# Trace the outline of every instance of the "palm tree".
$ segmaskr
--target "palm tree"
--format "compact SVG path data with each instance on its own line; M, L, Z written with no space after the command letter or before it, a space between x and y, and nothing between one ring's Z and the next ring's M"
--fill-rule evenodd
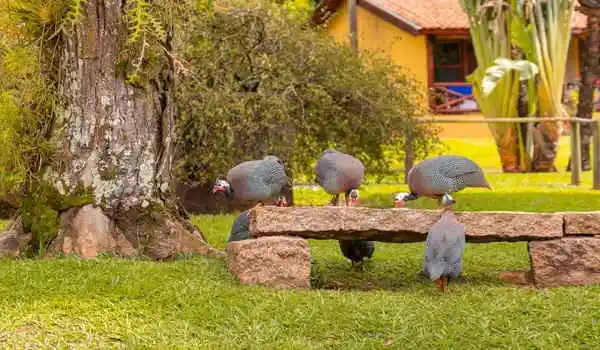
M474 95L483 114L489 118L501 117L516 118L524 116L537 117L541 121L532 129L531 140L527 140L525 131L514 124L490 124L490 129L495 139L504 171L516 170L541 172L556 171L554 163L558 149L562 127L561 123L544 119L563 116L566 112L562 104L562 93L569 46L571 38L570 24L577 0L459 0L470 21L470 31L478 66L468 80L473 83ZM533 155L525 149L528 141L533 143Z
M591 119L593 115L594 105L594 83L600 70L600 0L578 0L581 6L579 10L587 16L587 26L585 43L582 54L583 58L583 65L581 81L581 85L579 91L579 101L577 109L577 117ZM590 144L593 131L592 124L581 124L581 133L582 165L583 171L590 170ZM571 167L571 162L569 159L568 171Z

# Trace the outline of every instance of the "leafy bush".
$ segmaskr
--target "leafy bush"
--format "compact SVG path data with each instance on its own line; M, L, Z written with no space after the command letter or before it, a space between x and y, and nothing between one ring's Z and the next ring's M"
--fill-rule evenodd
M377 172L389 171L389 159L384 158L384 151L393 148L395 157L402 158L403 132L412 131L417 139L416 153L427 152L437 140L432 130L414 123L414 117L423 113L421 88L407 71L385 58L372 54L356 55L348 46L334 42L332 38L321 30L308 29L302 16L292 15L277 6L251 2L222 1L215 4L216 11L207 15L192 15L186 22L178 44L179 58L183 72L178 89L180 111L177 172L180 182L207 182L224 173L233 165L244 160L262 157L266 154L276 154L285 161L293 175L312 174L311 167L320 152L329 146L353 154L365 162L366 167Z

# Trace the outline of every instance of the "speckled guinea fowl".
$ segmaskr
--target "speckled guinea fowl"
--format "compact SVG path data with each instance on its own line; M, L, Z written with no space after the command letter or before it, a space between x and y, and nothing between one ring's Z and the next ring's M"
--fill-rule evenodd
M448 194L460 191L467 187L479 187L492 189L487 181L481 168L473 161L463 156L449 155L443 155L425 160L413 167L409 172L407 181L409 187L410 193L400 193L395 195L396 206L402 206L407 201L416 199L420 196L424 196L439 199L443 198L449 202L443 204L452 204L456 201Z
M339 240L339 245L342 252L345 257L350 260L353 266L359 266L362 270L362 264L365 258L372 258L375 249L375 245L373 241L359 240Z
M229 170L227 176L227 180L218 179L213 187L213 193L221 191L233 196L242 200L257 201L259 205L274 198L280 194L282 189L290 180L286 174L283 164L276 156L267 156L261 160L255 160L243 162Z
M245 240L250 238L249 222L250 218L250 210L246 210L237 217L233 223L228 240L230 242ZM280 196L275 204L277 206L283 207L288 205L287 199L283 196Z
M424 274L432 280L436 281L438 290L445 292L450 279L457 279L462 274L462 259L466 243L465 236L465 227L458 222L453 212L449 209L445 209L439 221L432 226L427 236L424 261Z
M333 196L333 201L338 202L340 192L345 194L346 206L352 199L349 192L356 189L362 184L364 177L364 166L361 161L352 156L333 149L327 149L322 153L320 158L315 165L316 181L325 191Z
M339 205L339 193L345 193L345 206L353 206L358 204L359 198L359 192L357 188L361 185L364 178L364 165L359 160L352 156L332 149L327 149L322 154L315 167L316 177L317 182L323 187L325 191L333 196L330 205ZM351 261L353 267L358 266L362 269L362 264L365 258L371 258L374 252L375 246L374 242L363 240L338 240L342 254Z

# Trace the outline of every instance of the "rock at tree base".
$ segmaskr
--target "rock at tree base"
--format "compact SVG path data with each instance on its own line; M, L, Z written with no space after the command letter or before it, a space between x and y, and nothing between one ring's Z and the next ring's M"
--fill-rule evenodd
M188 225L167 213L159 211L150 213L144 220L135 220L141 216L132 209L116 220L109 217L99 208L89 205L83 207L71 209L62 215L63 226L49 248L51 254L59 253L73 254L86 259L93 258L104 252L125 257L143 255L155 260L163 260L172 258L180 254L211 254L216 256L225 255L206 244L198 231L193 229L192 224Z
M10 230L11 231L5 231L0 234L0 256L15 256L19 254L20 248L20 241L18 232Z
M229 243L227 248L228 256L228 265L230 272L237 276L242 283L252 285L257 284L271 287L288 289L301 288L310 288L310 277L311 263L310 248L307 241L301 238L278 236L272 236L233 242Z
M533 242L529 242L529 252L531 263L533 281L537 287L554 287L564 285L584 285L600 283L600 237L570 237L556 240Z
M132 245L119 231L102 210L91 205L87 205L64 214L62 220L71 223L61 230L52 244L50 251L54 253L58 252L66 254L73 254L86 259L93 258L104 252L108 252L123 256L135 256L136 250Z
M27 250L31 243L32 237L31 233L24 233L23 230L20 219L11 220L5 231L0 231L0 256L16 257L22 252Z

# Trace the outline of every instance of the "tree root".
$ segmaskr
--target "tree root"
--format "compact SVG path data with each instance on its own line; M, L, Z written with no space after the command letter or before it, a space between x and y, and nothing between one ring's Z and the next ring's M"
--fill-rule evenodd
M50 254L74 254L84 258L93 258L102 253L109 253L123 257L146 256L154 260L165 260L174 258L181 254L197 254L215 257L225 257L225 252L213 248L193 225L185 220L174 215L165 210L145 211L132 209L127 212L110 216L101 209L90 205L77 208L73 208L62 214L62 226L58 234L49 247Z

